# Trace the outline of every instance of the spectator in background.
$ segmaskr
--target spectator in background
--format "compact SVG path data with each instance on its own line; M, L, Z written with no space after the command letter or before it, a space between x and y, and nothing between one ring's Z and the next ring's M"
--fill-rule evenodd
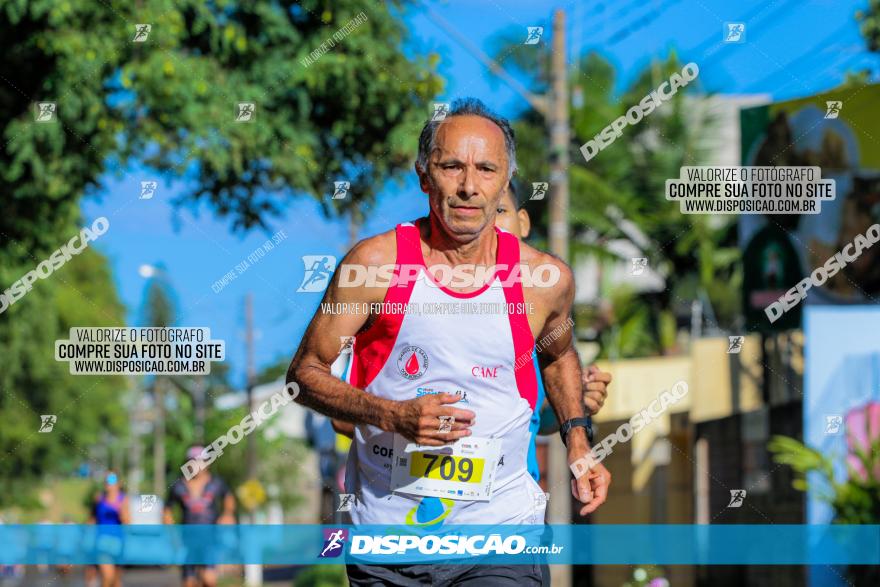
M122 568L115 564L115 558L122 554L123 536L120 526L129 523L129 499L121 487L119 479L115 472L109 471L105 477L103 491L95 498L90 519L90 523L100 526L96 540L96 545L99 552L99 560L104 561L98 564L98 569L101 587L121 587Z
M222 479L211 474L206 465L202 465L192 479L178 478L171 487L165 503L164 520L166 524L174 524L174 508L180 508L182 524L193 524L206 525L235 523L235 498ZM217 583L217 574L214 561L216 545L210 544L186 544L193 564L182 565L183 587L214 587ZM203 460L204 446L194 445L187 450L186 460Z

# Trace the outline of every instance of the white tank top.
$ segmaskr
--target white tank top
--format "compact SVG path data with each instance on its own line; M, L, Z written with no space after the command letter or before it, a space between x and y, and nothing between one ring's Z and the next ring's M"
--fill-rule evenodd
M530 438L529 425L537 394L537 379L532 354L535 344L524 309L522 285L507 272L519 264L519 242L513 235L496 228L498 271L493 281L473 293L460 293L441 287L425 269L419 230L412 222L396 226L398 276L402 265L418 266L417 278L388 288L385 304L406 304L422 310L418 313L389 312L380 314L370 328L355 338L347 382L376 396L397 401L412 399L427 393L458 393L463 398L451 406L469 409L477 414L471 436L501 439L501 459L497 467L490 501L469 501L392 492L390 488L394 434L369 425L357 425L346 471L346 489L357 496L351 514L353 524L404 524L430 528L443 524L490 524L503 523L542 524L544 520L543 492L527 471L526 461ZM447 312L455 303L466 304L469 311ZM476 307L493 311L473 313Z

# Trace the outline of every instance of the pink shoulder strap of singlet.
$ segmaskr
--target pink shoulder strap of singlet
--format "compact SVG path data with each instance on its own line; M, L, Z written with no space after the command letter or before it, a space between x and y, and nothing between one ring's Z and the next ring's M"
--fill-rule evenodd
M518 239L511 233L495 228L498 235L497 278L502 282L505 300L509 308L507 314L509 319L515 354L514 373L520 396L527 400L532 410L536 410L537 394L537 377L532 356L534 352L535 342L527 317L521 280L520 261L520 244Z
M388 360L395 343L404 318L404 312L384 313L383 311L369 329L355 338L350 371L350 383L364 390L373 380ZM396 245L396 253L393 283L385 293L384 304L408 304L415 284L415 278L401 279L401 274L421 266L422 262L420 235L417 227L412 222L398 224L395 229Z

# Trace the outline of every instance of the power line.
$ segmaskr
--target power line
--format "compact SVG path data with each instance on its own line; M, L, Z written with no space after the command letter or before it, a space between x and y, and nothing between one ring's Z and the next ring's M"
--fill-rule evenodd
M820 49L827 46L834 38L838 37L842 29L846 28L851 23L844 23L844 25L823 39L797 58L785 64L779 69L769 74L763 78L749 86L746 91L754 91L766 84L775 77L785 72L794 77L790 71L805 60L815 58L816 54L822 52ZM860 57L864 55L860 53L856 53L844 57L843 62L849 61L854 57ZM842 62L839 57L832 66L837 66ZM793 81L800 81L795 78Z
M635 32L647 26L653 22L663 13L682 0L670 0L666 5L657 8L652 11L633 21L627 26L618 30L606 39L605 43L609 45L614 45L621 42Z
M761 22L771 16L774 16L785 9L785 5L792 0L782 0L780 4L773 10L765 15L754 17L762 12L767 8L760 6L744 17L737 19L748 25L753 25ZM703 55L710 47L724 42L720 40L723 30L710 35L694 48L693 52L698 55ZM712 58L700 64L702 66L711 62ZM788 11L783 17L795 13L792 11Z
M428 17L456 41L460 45L523 98L537 111L546 114L546 99L531 92L521 83L512 76L496 61L487 55L472 41L456 29L428 4L424 4Z
M586 37L589 38L604 28L606 24L610 21L628 13L633 6L643 4L645 0L631 0L630 2L622 7L613 14L601 20L594 26L586 32Z

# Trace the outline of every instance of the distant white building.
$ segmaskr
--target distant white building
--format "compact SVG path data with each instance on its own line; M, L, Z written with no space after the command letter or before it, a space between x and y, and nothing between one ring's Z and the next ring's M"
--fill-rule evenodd
M306 439L305 418L307 408L295 402L290 402L281 408L268 424L261 426L261 430L267 439L271 440L281 436L293 439ZM273 382L255 386L253 390L254 408L269 400L271 396L285 388L285 380L281 378ZM219 396L214 403L214 407L219 410L229 410L244 407L247 401L247 394L243 391L236 391Z

